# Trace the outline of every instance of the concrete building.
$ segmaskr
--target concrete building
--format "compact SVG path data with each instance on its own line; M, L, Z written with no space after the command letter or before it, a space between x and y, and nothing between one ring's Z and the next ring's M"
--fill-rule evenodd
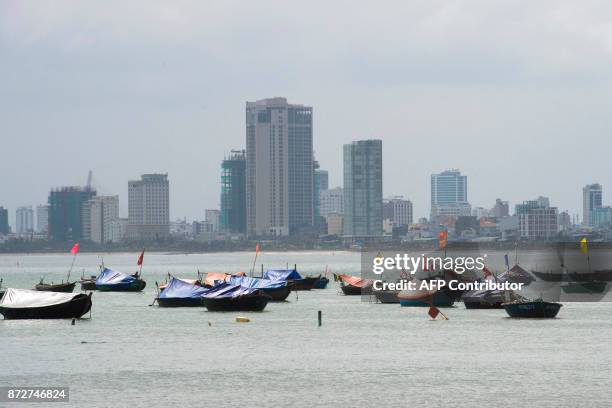
M257 236L279 236L293 234L311 228L314 222L314 183L312 107L288 104L286 99L277 97L246 103L247 185L247 234Z
M96 195L96 191L90 187L78 187L73 186L59 188L51 191L48 200L48 211L49 239L57 241L80 241L88 234L88 230L84 230L82 221L84 203Z
M489 217L491 216L491 211L485 208L481 207L473 207L471 211L471 215L477 218L477 219Z
M83 208L83 221L84 233L88 231L84 238L100 244L108 242L112 242L111 235L111 224L119 218L119 196L96 196L86 202Z
M333 189L326 189L321 191L320 196L320 213L322 217L327 217L327 215L331 213L344 214L344 191L341 187L337 187Z
M220 224L220 210L214 209L208 209L206 210L205 211L205 221L209 224L211 225L212 231L213 232L219 232Z
M23 206L16 209L16 230L15 232L19 235L25 235L30 234L34 232L34 212L31 206Z
M550 207L548 198L540 197L536 200L526 201L521 204L517 205L517 213L519 224L519 229L520 237L531 240L546 240L556 237L559 231L558 222L558 209L555 207Z
M246 233L246 150L232 150L230 156L223 160L221 180L220 229L225 232L236 233Z
M350 237L378 237L383 235L382 164L382 140L363 140L344 145L343 151L344 167L344 235Z
M108 226L108 230L105 230L105 236L107 240L106 242L115 243L120 243L126 241L126 234L128 222L128 218L117 218L110 222Z
M327 230L327 234L332 235L343 235L343 215L336 213L328 213L326 216Z
M594 226L595 222L593 215L594 210L602 207L602 186L598 183L583 186L583 226Z
M8 210L1 206L0 207L0 234L4 235L8 235L10 233L10 229L8 221Z
M128 240L141 241L159 240L169 237L170 231L169 190L169 182L167 174L145 174L141 176L141 180L128 181L128 222L126 234Z
M409 225L413 223L413 206L411 201L405 199L401 196L395 196L387 199L383 201L383 220L389 220L391 228L405 225Z
M608 229L612 228L612 207L608 206L602 206L600 207L596 207L590 210L590 220L592 224L591 226L598 228Z
M36 231L41 234L48 234L49 206L47 205L38 205L36 209L36 217L37 221L36 226Z
M503 201L497 197L495 205L493 207L490 212L490 216L497 218L499 218L509 216L509 205L508 201Z
M461 175L460 171L456 169L444 171L440 173L431 175L431 206L430 217L432 221L436 221L442 218L465 216L471 216L471 207L468 201L467 194L467 176Z
M315 223L321 223L322 217L324 217L321 212L321 192L327 190L329 187L329 178L328 171L320 169L319 163L316 161L314 161L314 217Z

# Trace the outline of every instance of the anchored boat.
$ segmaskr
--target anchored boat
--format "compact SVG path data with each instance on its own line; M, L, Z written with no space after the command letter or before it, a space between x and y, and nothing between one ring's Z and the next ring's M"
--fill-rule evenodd
M517 300L512 302L504 303L503 306L510 317L519 318L555 318L563 304L552 302L546 302L541 299L537 299L532 301L528 300Z
M268 270L263 274L262 279L268 279L274 281L284 281L288 282L293 283L292 290L297 291L302 291L309 290L313 289L317 281L320 279L321 275L314 277L307 277L303 278L298 272L296 268L292 269L284 269Z
M263 311L271 298L260 290L252 288L246 288L239 285L235 285L225 282L223 282L214 287L209 289L202 293L203 303L209 311Z
M252 278L244 276L231 276L225 281L231 284L238 285L247 288L260 289L267 295L271 297L271 301L285 301L291 292L292 284L286 281L274 281L266 279L256 278Z
M132 292L141 291L146 287L146 283L144 280L140 279L138 274L132 275L127 275L120 272L114 271L108 268L105 268L96 280L96 288L100 291L109 291Z
M48 319L79 318L88 312L91 308L92 303L91 298L91 294L73 294L53 292L42 292L33 290L29 290L8 288L0 301L0 312L6 320L13 319Z
M172 277L170 281L157 298L157 302L160 307L197 307L204 306L203 304L201 295L208 290L200 285L192 284L184 280Z
M346 275L343 274L339 275L335 275L337 280L340 280L340 286L342 291L344 295L354 296L359 295L368 295L372 293L373 281L368 279L364 279L354 276Z

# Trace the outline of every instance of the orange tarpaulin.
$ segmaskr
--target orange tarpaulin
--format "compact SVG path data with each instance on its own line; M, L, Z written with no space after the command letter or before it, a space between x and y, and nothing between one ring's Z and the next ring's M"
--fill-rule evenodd
M353 276L347 275L339 275L340 279L346 284L357 287L362 288L372 285L372 281Z
M204 284L209 286L213 286L215 285L215 281L225 281L230 276L243 276L247 275L243 272L237 272L230 275L231 274L223 273L216 273L210 272L212 273L207 273L205 278L204 280Z

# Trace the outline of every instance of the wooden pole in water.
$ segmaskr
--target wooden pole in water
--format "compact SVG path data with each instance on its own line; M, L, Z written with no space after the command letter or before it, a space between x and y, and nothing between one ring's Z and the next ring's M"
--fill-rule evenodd
M322 325L322 312L320 309L318 312L318 326L321 327Z

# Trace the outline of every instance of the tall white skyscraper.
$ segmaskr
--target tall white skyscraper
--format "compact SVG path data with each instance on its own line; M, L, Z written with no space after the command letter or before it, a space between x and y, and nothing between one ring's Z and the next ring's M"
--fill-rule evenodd
M84 203L83 217L83 228L88 234L88 239L97 243L104 243L113 241L112 226L113 222L117 220L119 216L119 196L96 196Z
M314 176L313 153L312 107L288 104L286 99L278 97L246 103L247 185L247 234L252 235L290 235L313 226L314 212Z
M169 190L169 182L167 174L145 174L141 176L141 180L128 181L128 222L126 234L128 239L142 241L164 239L170 235Z
M588 226L594 226L595 224L593 215L595 210L602 207L602 186L598 183L583 186L583 225Z
M48 233L49 205L38 205L36 209L36 220L37 218L36 231L39 233L44 234Z
M26 234L30 233L34 231L34 227L33 220L34 214L33 210L31 206L23 206L16 209L16 234Z
M462 175L458 169L444 171L440 173L431 175L431 218L432 220L438 217L454 217L466 215L467 216L471 215L471 208L467 198L467 176Z

